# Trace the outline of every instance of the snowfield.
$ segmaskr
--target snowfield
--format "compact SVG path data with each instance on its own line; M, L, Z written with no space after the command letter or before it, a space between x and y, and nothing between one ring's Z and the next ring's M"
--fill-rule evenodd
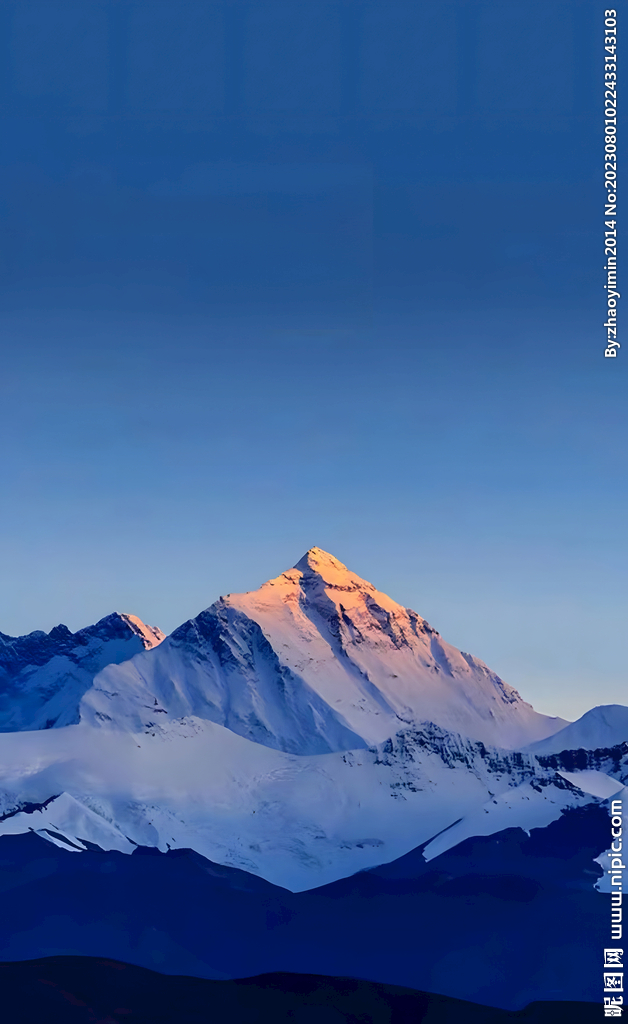
M426 724L422 729L409 730L378 747L320 755L291 755L251 742L212 722L192 718L174 723L168 734L150 735L94 728L86 724L41 732L5 734L0 739L1 835L33 830L68 849L85 849L85 842L130 853L134 844L160 848L187 847L218 863L240 868L294 891L315 887L402 855L486 804L495 796L514 799L530 777L543 791L535 796L546 822L556 818L565 806L578 806L590 800L551 770L544 770L530 758L490 749Z

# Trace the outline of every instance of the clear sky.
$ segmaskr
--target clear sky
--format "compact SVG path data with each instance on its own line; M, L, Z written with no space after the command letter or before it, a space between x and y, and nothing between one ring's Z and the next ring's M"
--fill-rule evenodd
M317 544L430 621L452 643L484 659L540 710L570 718L599 703L626 702L626 474L628 346L618 360L603 360L602 3L507 0L175 2L171 0L6 0L0 11L2 139L0 308L2 453L0 630L14 635L64 622L75 630L118 608L169 631L224 593L257 588Z

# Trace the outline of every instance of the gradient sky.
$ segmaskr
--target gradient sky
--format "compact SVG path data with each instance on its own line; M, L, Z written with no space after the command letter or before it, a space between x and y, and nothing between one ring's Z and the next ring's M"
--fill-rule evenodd
M64 622L75 630L118 608L169 631L224 593L253 589L295 563L312 544L325 548L400 602L418 610L452 643L484 659L540 710L573 718L597 703L625 702L627 350L617 360L604 360L602 94L604 5L596 0L445 0L194 2L179 0L6 0L0 10L2 139L0 309L2 450L0 631L16 634Z

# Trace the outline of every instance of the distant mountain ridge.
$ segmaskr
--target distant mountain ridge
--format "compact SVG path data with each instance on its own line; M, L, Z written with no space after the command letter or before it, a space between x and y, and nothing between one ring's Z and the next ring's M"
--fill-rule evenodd
M620 705L601 705L590 709L576 721L567 725L558 732L545 739L531 743L527 749L536 754L558 753L569 750L592 750L614 747L628 740L628 707Z
M13 637L0 633L0 732L32 730L66 726L78 722L80 699L92 684L95 675L107 665L127 660L137 653L157 646L166 636L159 628L146 625L134 615L115 612L74 633L61 623L48 633L39 630L20 637Z
M383 742L405 726L428 721L456 733L497 746L514 749L549 736L569 723L537 712L481 661L452 647L417 613L401 606L347 568L333 556L315 546L292 568L253 592L225 596L174 631L158 649L141 653L125 664L105 667L81 703L81 718L89 723L138 732L162 731L170 720L192 715L213 721L251 740L291 753L308 754L351 749Z

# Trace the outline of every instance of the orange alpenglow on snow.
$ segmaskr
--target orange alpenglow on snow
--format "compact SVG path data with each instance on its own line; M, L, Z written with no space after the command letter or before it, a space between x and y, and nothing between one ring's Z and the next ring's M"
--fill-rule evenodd
M481 661L452 647L417 613L401 606L321 549L313 546L295 566L252 592L229 595L174 631L159 647L121 666L110 666L99 675L97 687L84 697L81 713L88 721L108 723L117 728L142 729L156 717L147 709L157 706L177 718L192 715L213 720L250 739L286 751L303 754L348 749L382 742L407 724L427 721L473 739L513 749L555 733L567 722L538 713Z

